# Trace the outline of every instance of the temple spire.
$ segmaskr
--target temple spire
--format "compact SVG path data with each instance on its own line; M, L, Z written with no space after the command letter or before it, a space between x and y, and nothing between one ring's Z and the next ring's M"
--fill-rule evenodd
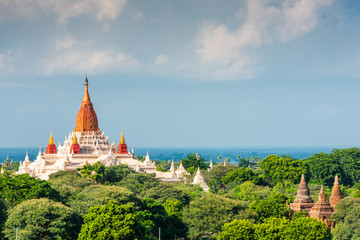
M74 144L78 144L77 138L75 133L73 136L72 143Z
M52 134L52 130L50 136L49 141L49 145L54 145L54 139Z
M90 97L88 91L88 81L87 76L86 74L85 82L84 86L85 84L85 91L83 99L84 103L85 102L89 101L90 103Z
M125 144L125 140L123 130L121 132L120 144Z
M85 84L85 90L83 100L80 107L76 120L75 129L74 131L77 132L96 131L100 131L98 126L98 122L96 114L93 106L90 99L88 88L88 80L86 75Z
M329 199L330 204L334 209L337 204L337 203L343 199L343 196L340 187L338 176L337 175L335 176L334 185L331 194L330 198Z

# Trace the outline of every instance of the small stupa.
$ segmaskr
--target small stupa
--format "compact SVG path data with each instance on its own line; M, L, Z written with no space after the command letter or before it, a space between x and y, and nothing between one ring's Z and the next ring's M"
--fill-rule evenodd
M204 191L208 192L209 190L209 188L205 182L205 181L202 175L201 176L200 168L199 166L197 172L195 176L192 184L197 185L198 185L203 188Z
M333 187L331 195L329 199L330 204L334 209L335 211L335 207L339 201L340 202L343 198L343 196L341 192L338 176L335 176L334 186Z
M335 212L328 201L326 201L326 196L324 193L323 186L321 186L321 189L319 194L319 198L318 202L314 204L314 205L310 210L309 215L311 218L315 218L321 221L325 221L324 222L329 219L329 217Z
M310 192L305 180L304 174L302 174L301 179L299 186L297 190L297 194L295 199L294 199L293 203L290 204L290 207L292 211L306 211L308 214L310 210L314 205L314 201L310 196Z

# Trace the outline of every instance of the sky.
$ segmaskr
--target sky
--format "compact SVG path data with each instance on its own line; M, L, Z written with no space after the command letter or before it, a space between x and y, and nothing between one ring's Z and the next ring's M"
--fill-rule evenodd
M157 0L153 1L137 0L0 0L0 147L34 147L47 145L51 129L56 142L63 142L66 135L74 129L76 116L84 93L84 80L87 73L91 99L98 117L100 130L117 144L123 129L127 144L137 147L229 147L328 146L347 147L360 146L360 2L356 0L201 0L195 1Z

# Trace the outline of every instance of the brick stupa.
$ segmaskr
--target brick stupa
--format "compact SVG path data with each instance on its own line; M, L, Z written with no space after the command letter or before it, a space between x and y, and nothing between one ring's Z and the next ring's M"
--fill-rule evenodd
M335 176L334 186L333 187L331 195L329 199L330 204L333 208L335 211L335 205L336 207L337 203L343 199L343 195L342 195L340 187L339 182L338 176Z
M320 195L319 193L319 198L318 202L314 204L309 213L309 215L311 218L315 218L321 221L327 222L327 221L334 212L334 210L333 208L327 200L326 202L326 196L324 193L323 186L321 186Z
M314 205L314 202L312 198L311 199L309 189L308 187L305 180L304 174L302 174L300 183L298 188L296 197L293 202L293 203L290 204L290 207L292 211L306 211L308 214L310 210Z

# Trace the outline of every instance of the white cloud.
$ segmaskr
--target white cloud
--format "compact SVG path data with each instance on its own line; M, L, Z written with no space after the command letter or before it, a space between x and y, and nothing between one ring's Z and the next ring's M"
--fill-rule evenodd
M155 60L155 65L162 65L167 63L168 61L168 56L165 54L161 54L157 56Z
M55 0L6 0L0 0L0 20L6 18L16 17L35 18L41 13L49 15L56 14L59 24L65 24L70 19L82 15L87 14L96 16L96 19L101 22L114 20L120 13L126 3L126 0Z
M61 50L62 49L68 49L72 47L76 44L77 44L77 40L75 38L71 37L67 37L67 38L56 40L55 44L56 48L57 49Z
M216 68L216 71L225 71L229 68L234 73L234 77L238 77L242 70L252 66L246 66L246 62L251 62L253 61L243 60L249 58L249 53L253 50L265 44L271 44L275 42L287 42L300 37L314 29L317 24L321 9L332 4L332 0L283 0L281 5L277 7L269 4L272 1L252 0L247 0L247 15L245 23L241 25L233 31L229 30L229 27L223 24L218 25L208 24L202 28L195 41L197 46L196 51L202 62L210 65ZM252 76L253 74L245 74L245 76ZM238 68L238 72L233 70Z
M70 51L53 60L47 60L47 63L45 71L46 74L71 73L83 73L91 71L91 73L110 72L116 72L127 71L135 68L141 65L140 64L137 59L129 55L124 54L119 52L103 51L96 51L92 52L86 51Z
M12 53L12 49L9 49L8 51L4 53L0 53L0 72L10 71L13 70L14 67L10 64L9 63L9 59Z

